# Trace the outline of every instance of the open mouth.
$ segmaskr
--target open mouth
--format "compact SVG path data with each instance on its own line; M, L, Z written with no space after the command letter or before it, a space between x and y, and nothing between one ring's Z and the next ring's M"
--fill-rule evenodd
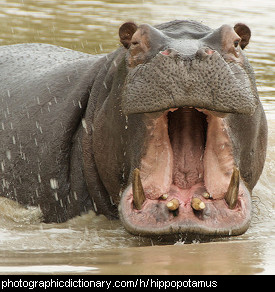
M191 108L177 108L168 110L161 114L157 118L146 114L147 120L148 139L139 169L133 170L132 184L123 192L120 204L120 217L126 229L133 234L149 236L179 233L192 233L206 235L237 235L246 231L250 221L251 203L250 194L241 179L240 174L233 157L233 147L228 132L224 115L206 110Z

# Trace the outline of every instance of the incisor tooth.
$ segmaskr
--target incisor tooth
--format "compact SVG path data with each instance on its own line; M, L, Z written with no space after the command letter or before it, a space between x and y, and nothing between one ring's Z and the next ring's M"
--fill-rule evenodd
M140 172L139 169L135 168L133 172L132 188L133 190L133 200L135 208L139 210L142 208L142 205L146 199L143 188L140 176Z
M166 204L166 205L169 210L174 211L178 209L179 207L179 200L175 198L171 200Z
M161 195L160 199L165 200L168 198L168 194L165 194Z
M203 197L207 199L211 198L211 196L208 192L204 192L202 195Z
M193 198L192 199L191 204L192 208L198 211L202 210L206 207L205 206L204 202L199 199L200 198L195 197Z

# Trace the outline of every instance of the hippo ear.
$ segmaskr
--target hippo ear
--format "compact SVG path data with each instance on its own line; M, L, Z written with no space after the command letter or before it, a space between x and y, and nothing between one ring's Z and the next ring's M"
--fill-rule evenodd
M124 47L128 49L130 47L131 41L133 35L136 31L137 30L137 26L135 23L129 22L125 22L119 29L119 33L120 41L124 46Z
M240 45L243 50L248 44L251 36L251 32L249 28L249 27L244 24L240 23L237 23L234 27L235 32L241 37Z

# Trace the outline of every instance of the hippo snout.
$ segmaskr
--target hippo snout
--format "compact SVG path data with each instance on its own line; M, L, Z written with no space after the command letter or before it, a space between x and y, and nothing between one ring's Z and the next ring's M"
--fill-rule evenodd
M127 77L126 84L123 94L123 101L122 106L123 110L126 115L137 113L152 112L156 112L166 110L170 108L187 107L195 107L220 112L253 115L258 104L258 98L255 92L249 86L249 77L240 66L226 62L220 53L209 48L200 48L195 54L187 56L180 53L174 49L167 49L159 53L149 62L138 66L130 71Z

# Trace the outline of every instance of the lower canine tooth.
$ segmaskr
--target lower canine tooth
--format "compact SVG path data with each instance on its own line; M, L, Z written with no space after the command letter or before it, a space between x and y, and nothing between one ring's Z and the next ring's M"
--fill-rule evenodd
M202 201L198 198L194 197L191 202L191 204L192 208L198 211L203 210L205 207L205 205L203 201Z
M179 200L177 199L173 199L169 201L166 205L169 210L174 211L178 209L179 207Z
M132 188L133 192L133 200L135 208L139 210L142 208L142 205L146 199L143 188L140 176L140 172L139 169L136 168L133 172Z
M235 207L238 199L239 187L240 173L238 168L234 167L231 178L229 186L226 194L224 198L230 209L236 208Z

